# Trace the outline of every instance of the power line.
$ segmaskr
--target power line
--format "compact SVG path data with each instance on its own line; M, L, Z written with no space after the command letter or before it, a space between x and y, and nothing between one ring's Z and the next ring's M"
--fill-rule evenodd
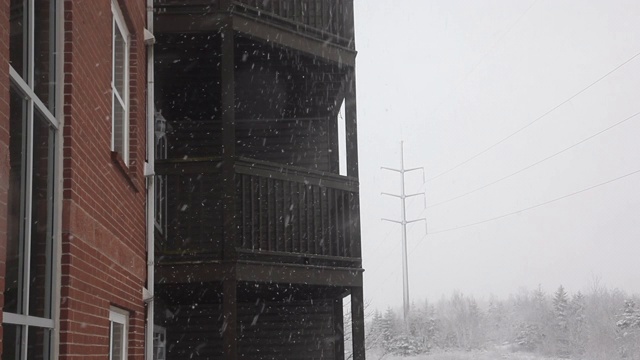
M426 180L426 182L432 181L466 164L491 150L532 125L575 98L613 73L639 56L640 56L640 51L602 76L568 98L552 108L514 132L476 154L450 168Z
M378 255L379 254L381 249L385 252L396 246L391 242L388 242L392 230L388 230L386 234L384 236L382 240L382 242L372 249L372 253L367 255L368 258L374 257ZM388 245L385 247L381 246L384 244Z
M581 193L586 192L599 187L622 179L636 174L640 173L640 169L621 176L589 187L566 195L531 206L522 209L498 216L480 221L459 226L428 233L431 235L449 232L478 225L500 219L523 212L531 210L569 197L574 196Z
M424 210L445 204L469 195L476 192L498 183L511 177L523 172L536 166L561 154L600 135L612 129L637 116L640 115L640 111L604 129L568 147L542 159L536 162L498 179L494 181L469 191L453 197L427 206Z

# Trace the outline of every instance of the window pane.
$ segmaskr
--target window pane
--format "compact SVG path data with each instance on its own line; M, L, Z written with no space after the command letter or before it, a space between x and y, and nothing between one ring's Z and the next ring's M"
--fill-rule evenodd
M125 112L123 107L118 99L114 98L114 116L113 120L114 124L114 151L118 152L122 157L124 161L125 158L125 151L126 149L124 136L125 138Z
M50 344L50 336L51 332L49 329L33 327L28 327L28 337L27 360L49 360Z
M111 347L110 351L112 360L123 360L124 342L124 325L116 322L111 323L112 328L111 341Z
M33 142L33 159L31 241L29 315L34 316L50 318L51 280L52 261L53 187L54 131L46 119L40 112L36 111L34 119Z
M126 46L125 39L122 33L117 25L114 20L114 62L113 67L114 81L114 85L116 90L121 98L126 101L124 98L125 94L124 88L126 80Z
M34 36L35 40L34 45L34 90L36 94L52 113L54 112L55 96L55 55L54 51L55 49L55 0L39 0L36 7L34 9L35 13Z
M10 64L26 81L27 65L27 45L28 13L27 0L10 0Z
M17 360L21 358L20 353L21 350L22 334L24 327L22 326L12 324L8 324L4 323L6 324L2 324L3 330L3 350L2 359L9 360Z
M4 311L14 313L23 314L22 297L23 292L24 248L24 207L23 199L25 195L26 172L26 143L27 139L26 126L26 110L27 102L15 89L11 88L10 95L10 131L9 160L10 170L9 174L8 205L8 234L7 249L5 297Z

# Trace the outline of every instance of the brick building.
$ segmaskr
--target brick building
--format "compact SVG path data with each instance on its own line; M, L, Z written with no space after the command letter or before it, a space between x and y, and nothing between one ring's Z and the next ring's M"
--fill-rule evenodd
M347 324L352 326L353 359L364 359L362 268L360 248L353 1L315 0L0 0L0 193L0 349L3 359L239 359L344 359ZM351 295L351 324L343 323L344 300Z
M146 191L144 168L146 159L147 71L144 32L147 22L146 4L142 1L124 0L67 1L57 0L1 0L0 5L0 65L0 246L2 305L2 359L68 359L107 358L108 353L126 352L129 359L144 359L146 306L143 300L143 289L147 283L146 246ZM126 341L127 347L117 342Z

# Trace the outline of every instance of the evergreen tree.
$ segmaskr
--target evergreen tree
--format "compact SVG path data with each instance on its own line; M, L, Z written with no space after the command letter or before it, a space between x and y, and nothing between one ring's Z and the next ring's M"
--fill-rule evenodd
M619 316L619 320L616 324L619 331L618 343L619 348L619 352L622 358L635 360L640 359L640 310L637 309L635 301L630 299L624 301L623 313Z
M568 356L571 352L568 332L569 328L568 317L568 309L569 305L568 300L568 295L561 284L554 295L553 302L554 317L555 323L554 335L555 344L551 344L555 346L555 353L561 356Z
M383 333L383 318L380 312L376 309L373 316L369 330L366 336L366 340L368 344L371 348L378 348L382 347Z
M394 348L395 318L395 314L389 306L385 312L381 322L381 329L382 345L386 353L392 352Z
M554 296L553 302L554 312L556 320L556 326L562 331L566 331L568 324L567 320L568 318L568 296L561 284Z
M492 296L490 300L487 312L485 325L487 326L487 338L495 344L500 344L505 342L509 339L506 335L508 330L506 325L508 316L503 302L497 300Z
M625 305L623 310L623 314L620 316L620 320L616 324L619 329L625 332L630 333L630 332L634 333L640 331L640 312L636 307L635 301L631 300L625 300Z
M585 297L581 292L577 292L572 298L569 304L569 339L573 353L580 355L584 354L586 342L586 333L585 329L586 325L585 304Z

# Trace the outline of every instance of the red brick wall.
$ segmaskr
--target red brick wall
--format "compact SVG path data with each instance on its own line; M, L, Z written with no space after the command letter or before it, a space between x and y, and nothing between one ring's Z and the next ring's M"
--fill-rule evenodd
M142 359L144 355L144 325L145 311L141 290L146 281L145 194L143 168L145 152L145 104L146 64L143 32L146 17L144 0L119 0L131 36L130 71L130 167L126 170L112 160L110 148L111 136L111 51L112 21L110 0L65 0L64 97L63 194L60 353L60 359L108 359L109 306L116 306L130 311L129 345L129 359Z
M0 72L0 358L2 358L2 344L3 334L1 325L3 320L2 309L4 305L5 271L6 248L7 238L7 215L8 207L7 203L8 199L9 173L9 83L8 65L9 57L9 0L0 0L0 65L3 69Z

